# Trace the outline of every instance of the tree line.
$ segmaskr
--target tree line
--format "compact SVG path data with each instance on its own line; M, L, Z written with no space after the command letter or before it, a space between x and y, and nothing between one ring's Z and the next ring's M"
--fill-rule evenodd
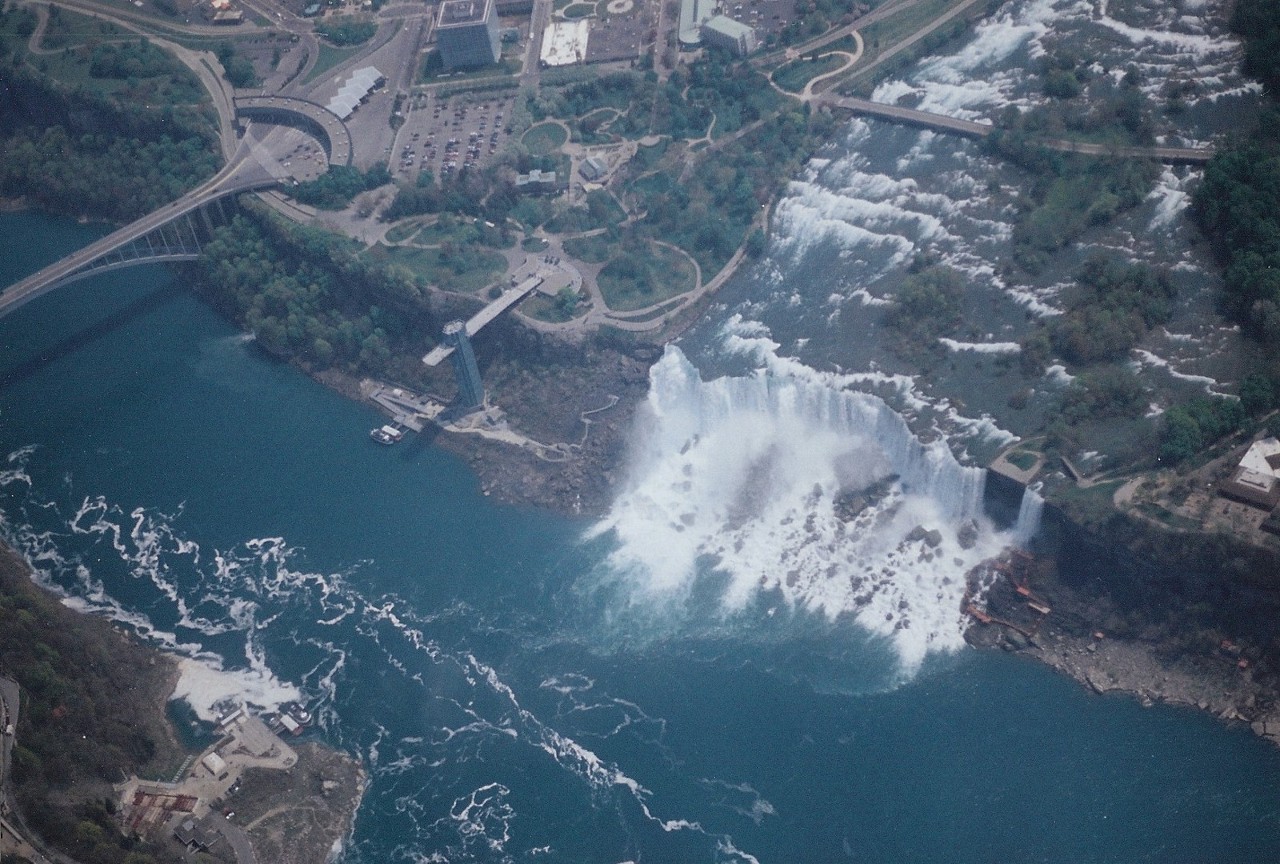
M71 215L88 215L126 222L168 203L217 172L220 162L212 125L204 114L187 106L126 106L109 97L80 88L64 88L13 62L0 59L0 77L7 85L0 89L0 196L24 196L50 210Z
M1244 426L1248 417L1276 408L1280 377L1280 103L1280 5L1272 0L1237 0L1231 21L1232 30L1242 37L1245 49L1244 72L1263 83L1267 103L1253 129L1225 143L1206 167L1203 180L1194 192L1189 214L1210 241L1214 254L1225 270L1216 303L1222 313L1263 349L1263 367L1241 380L1239 403L1218 399L1200 399L1166 412L1162 430L1161 458L1176 463L1190 458L1206 445ZM1272 434L1280 433L1280 423L1271 422Z
M115 632L109 623L77 615L40 590L27 577L24 565L11 553L0 551L0 673L17 680L22 695L12 766L17 801L25 821L43 839L84 864L146 864L165 859L159 847L123 835L114 819L116 797L110 786L125 774L174 768L183 755L172 748L172 732L164 731L165 667L154 665L154 652Z
M356 242L323 230L290 222L250 203L227 226L217 229L195 266L197 289L219 309L256 336L260 345L273 354L299 362L315 371L333 367L356 374L387 374L397 363L414 361L400 373L417 374L417 358L432 346L432 335L440 331L422 285L401 268L379 266L360 256Z

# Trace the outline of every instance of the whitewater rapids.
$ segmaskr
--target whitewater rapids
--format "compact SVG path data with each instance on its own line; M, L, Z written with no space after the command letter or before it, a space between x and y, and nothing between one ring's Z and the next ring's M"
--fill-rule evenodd
M632 600L678 604L688 600L698 578L714 573L722 580L721 611L731 615L767 593L834 619L848 617L869 632L893 641L903 672L913 672L931 651L952 651L963 645L962 601L966 571L1034 529L1029 525L1001 533L982 512L985 469L960 466L943 440L923 445L899 415L877 396L833 386L819 373L781 376L762 369L750 375L706 381L678 348L670 347L651 371L650 394L640 420L630 482L592 535L614 532L618 543L609 563L631 583ZM837 503L877 485L878 492L863 496L864 508L855 515Z

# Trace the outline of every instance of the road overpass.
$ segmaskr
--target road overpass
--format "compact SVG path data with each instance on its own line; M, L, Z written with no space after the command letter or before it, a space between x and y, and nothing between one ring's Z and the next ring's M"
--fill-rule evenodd
M353 156L353 142L345 122L327 108L309 100L277 95L270 96L260 95L256 96L238 96L233 99L236 117L298 128L320 141L330 165L350 166Z
M817 103L897 123L973 138L986 138L999 128L993 125L854 97L823 94L812 99ZM1130 158L1145 158L1176 164L1205 164L1215 154L1211 148L1145 147L1120 146L1056 139L1035 139L1033 143L1053 150L1099 156L1116 156Z

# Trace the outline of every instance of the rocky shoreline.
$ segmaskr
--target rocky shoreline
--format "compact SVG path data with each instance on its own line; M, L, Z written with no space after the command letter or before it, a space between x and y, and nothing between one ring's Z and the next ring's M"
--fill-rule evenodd
M964 637L972 647L1013 651L1045 664L1098 694L1117 693L1131 695L1147 708L1159 702L1206 711L1225 723L1247 725L1256 734L1280 747L1280 680L1257 647L1245 647L1227 638L1198 651L1161 639L1119 638L1090 623L1098 620L1096 598L1083 597L1056 579L1054 562L1029 559L1019 564L1016 553L991 562L985 572L970 574L976 601L967 609L973 620Z
M220 812L236 808L257 860L289 864L315 864L329 859L351 833L367 779L360 760L317 741L307 741L295 747L299 758L289 771L252 768L234 800L200 802L197 813L210 808L208 819L221 820ZM43 614L56 618L59 630L86 644L89 655L132 683L110 706L96 709L112 722L134 728L154 741L154 756L144 764L126 761L113 764L111 773L150 776L167 773L190 752L180 742L167 708L182 674L175 656L148 646L106 620L66 608L56 596L34 583L29 565L10 547L0 542L0 597L23 604L34 602ZM117 793L98 777L84 776L49 797L45 806L64 808L71 814ZM169 830L158 824L146 834L159 847L176 853L182 849ZM16 734L18 745L31 733L28 706ZM127 814L134 798L117 802L109 813ZM48 820L49 813L28 814L24 825ZM221 850L209 860L235 862L228 850ZM118 752L112 743L95 743L105 752ZM15 673L24 689L30 692L20 673ZM20 783L16 800L25 800ZM48 837L44 841L60 842L66 838ZM188 776L202 770L197 764ZM137 781L125 784L133 791Z
M983 586L992 614L1004 613L1009 624L973 622L965 637L972 646L1016 651L1045 664L1097 693L1129 693L1146 706L1160 702L1203 710L1228 723L1245 725L1280 747L1280 678L1262 662L1262 648L1186 650L1186 645L1157 635L1145 639L1108 632L1090 621L1115 622L1115 610L1097 598L1066 585L1052 560L1043 558L1022 577L1051 611L1046 617L1029 610L1012 581ZM565 378L548 399L536 400L539 406L581 404L623 393L617 405L591 426L586 445L568 462L546 462L518 448L463 435L440 434L434 442L467 461L487 495L508 504L540 507L571 516L603 515L621 478L628 434L634 423L635 410L647 393L647 370L656 354L640 359L606 351L609 362L568 364ZM515 375L496 376L495 401L510 403L513 425L525 421L545 431L545 418L530 417L527 395L520 395ZM353 398L360 398L358 382L317 375L327 385Z
M484 494L509 505L538 507L569 516L599 516L607 511L625 466L628 440L637 407L647 397L649 368L659 355L657 347L646 345L629 352L606 347L565 345L561 356L527 363L501 356L482 371L492 404L499 406L512 429L546 444L572 444L570 458L552 461L516 446L471 435L451 433L429 425L420 437L465 460L477 477ZM312 374L316 380L348 398L370 404L361 391L359 378L332 370Z

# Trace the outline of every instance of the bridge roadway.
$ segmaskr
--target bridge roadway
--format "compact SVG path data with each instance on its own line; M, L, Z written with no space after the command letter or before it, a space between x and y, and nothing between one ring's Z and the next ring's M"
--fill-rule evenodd
M853 97L824 94L813 98L814 102L882 119L968 137L981 138L988 137L997 128L992 125ZM1059 151L1099 156L1113 155L1124 157L1155 159L1164 162L1182 164L1206 164L1215 152L1210 148L1140 147L1116 146L1056 139L1036 140L1036 144Z
M102 268L87 269L95 260L140 238L170 222L227 195L269 188L278 184L278 179L250 154L248 147L243 147L233 160L216 175L175 201L123 227L12 285L0 295L0 318L59 286L96 273L103 272Z

